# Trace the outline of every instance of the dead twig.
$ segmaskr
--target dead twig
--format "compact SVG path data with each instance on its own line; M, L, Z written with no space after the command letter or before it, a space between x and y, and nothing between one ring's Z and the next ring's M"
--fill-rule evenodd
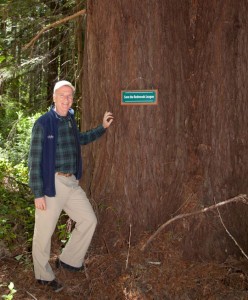
M46 26L41 30L38 33L30 42L23 47L23 50L25 50L29 48L29 47L34 45L35 42L39 39L42 34L52 28L54 28L71 20L81 15L83 15L87 12L85 11L87 10L83 9L72 15L66 17L53 23Z
M155 233L154 232L142 247L141 246L141 251L144 251L145 249L152 240L166 227L170 224L177 220L200 214L210 211L214 210L222 206L235 202L244 202L242 203L248 204L247 194L242 194L235 197L218 203L205 208L191 213L187 213L178 215L175 217L169 220L158 228Z
M218 214L221 222L225 230L229 236L234 242L239 249L246 259L248 259L248 256L247 255L241 247L234 237L229 231L225 225L223 219L219 210L219 208L217 208Z
M129 259L130 250L131 242L131 232L132 224L130 224L129 237L128 246L128 250L126 262L126 268L127 270Z
M37 298L27 291L25 292L35 300L39 300Z

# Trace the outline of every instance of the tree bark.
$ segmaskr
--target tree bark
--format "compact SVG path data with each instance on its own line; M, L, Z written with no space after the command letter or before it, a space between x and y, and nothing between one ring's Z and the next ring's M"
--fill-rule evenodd
M107 0L95 1L87 0L87 24L84 56L83 99L83 118L82 127L86 129L97 124L106 109L113 112L115 121L102 140L86 147L84 151L84 186L95 206L99 219L98 232L110 245L128 239L129 224L132 224L132 238L136 238L144 231L154 230L177 213L187 213L195 209L214 204L214 197L217 202L242 193L247 194L248 181L247 134L247 114L248 108L246 84L247 70L247 49L248 43L246 18L248 7L246 1L194 1L164 0L155 1L145 0L139 3L134 0L130 0L127 6L124 0L111 1ZM202 218L194 218L178 230L187 237L183 239L184 252L186 256L222 259L235 250L226 236L216 213ZM245 233L247 226L247 206L234 204L221 210L233 232L238 234L243 247L248 247L248 240ZM121 90L158 89L158 106L120 106Z

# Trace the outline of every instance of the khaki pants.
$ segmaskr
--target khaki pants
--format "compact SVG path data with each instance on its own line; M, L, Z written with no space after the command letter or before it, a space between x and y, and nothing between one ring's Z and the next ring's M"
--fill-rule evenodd
M45 197L47 206L45 211L36 209L35 216L35 224L33 240L33 247L32 251L34 267L35 278L48 281L53 280L55 276L49 263L51 246L51 237L55 229L59 217L62 210L66 212L70 218L76 222L76 224L70 239L63 250L60 256L61 261L74 267L81 267L83 263L85 255L89 246L96 227L97 221L95 214L89 201L85 193L79 185L74 176L68 177L60 176L56 174L55 179L56 197Z

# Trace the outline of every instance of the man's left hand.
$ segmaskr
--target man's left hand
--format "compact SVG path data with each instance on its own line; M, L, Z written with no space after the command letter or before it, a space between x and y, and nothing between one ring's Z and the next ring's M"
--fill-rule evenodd
M103 119L103 124L102 124L105 129L107 129L111 124L113 120L113 114L110 112L105 112Z

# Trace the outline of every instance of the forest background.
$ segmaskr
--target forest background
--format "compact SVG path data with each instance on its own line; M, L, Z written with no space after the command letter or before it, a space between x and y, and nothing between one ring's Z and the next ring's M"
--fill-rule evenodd
M0 163L0 187L1 201L0 224L0 240L6 242L10 247L14 244L30 243L32 234L34 209L32 195L27 185L28 177L27 162L31 132L34 121L52 105L52 96L54 83L60 79L66 78L75 84L77 89L74 107L80 127L80 92L82 68L83 34L84 16L79 16L71 22L67 22L48 31L42 35L33 48L24 49L25 45L45 26L83 9L85 5L84 1L29 1L1 1L0 8L1 27L0 34Z

